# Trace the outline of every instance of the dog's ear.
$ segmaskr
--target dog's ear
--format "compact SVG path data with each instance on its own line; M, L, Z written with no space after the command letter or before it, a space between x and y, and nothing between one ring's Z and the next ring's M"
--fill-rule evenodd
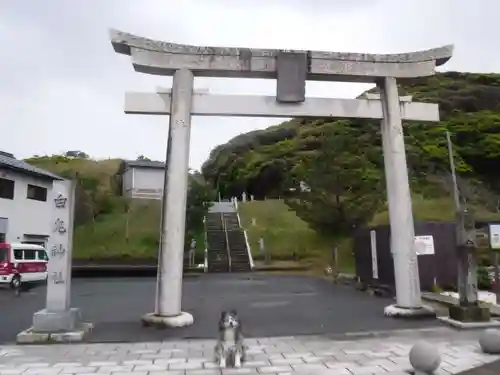
M231 313L233 316L237 316L237 312L234 308L233 310L232 308Z
M222 311L221 314L220 319L222 320L226 317L227 313L226 311Z

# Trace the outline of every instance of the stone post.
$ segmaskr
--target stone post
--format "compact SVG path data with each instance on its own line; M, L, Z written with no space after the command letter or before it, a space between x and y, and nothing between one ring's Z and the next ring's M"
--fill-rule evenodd
M387 307L385 311L386 315L409 316L433 313L431 308L423 308L421 297L417 255L414 247L415 239L411 195L409 183L399 97L396 79L392 77L385 77L379 83L384 117L382 121L382 136L390 221L391 231L391 246L393 254L396 295L396 305Z
M271 259L269 251L266 247L265 244L264 238L261 236L259 239L259 246L260 250L264 255L264 260L265 264L269 264L271 263Z
M189 69L181 69L176 71L173 77L172 97L166 160L166 170L164 182L164 191L161 218L162 227L160 237L159 266L155 312L144 315L143 320L144 325L158 325L170 327L180 327L191 325L194 320L192 315L181 311L183 271L183 265L188 177L189 149L191 122L191 112L194 76Z
M70 180L53 182L53 194L49 202L52 207L51 234L48 246L48 252L49 260L47 270L48 276L47 283L46 308L33 314L33 325L31 329L20 333L17 337L18 343L28 343L50 341L62 342L67 341L82 341L93 326L82 322L80 309L71 307L71 280L74 210L75 182Z
M188 263L190 267L193 267L195 264L195 255L197 243L196 244L196 239L193 238L191 241L189 253L189 258Z

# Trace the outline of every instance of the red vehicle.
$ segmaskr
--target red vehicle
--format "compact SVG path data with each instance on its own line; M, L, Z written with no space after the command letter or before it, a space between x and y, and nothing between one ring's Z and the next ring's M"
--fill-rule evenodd
M14 288L19 288L21 285L28 284L45 283L47 279L47 269L48 257L44 247L38 245L18 243L0 243L0 285L9 285Z

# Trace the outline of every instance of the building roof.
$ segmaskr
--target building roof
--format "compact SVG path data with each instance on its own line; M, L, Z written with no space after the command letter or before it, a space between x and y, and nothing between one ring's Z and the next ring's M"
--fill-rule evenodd
M0 152L0 168L4 168L9 169L16 172L34 176L41 178L46 178L53 180L64 180L63 178L52 173L31 165L27 163L22 160L15 159L13 155L4 152Z
M161 168L161 169L165 168L165 163L157 161L139 160L135 160L137 161L125 161L128 167L134 167L153 168Z
M123 174L127 169L132 168L143 168L164 169L165 167L165 163L157 161L143 160L123 160L121 164L117 173L118 174Z

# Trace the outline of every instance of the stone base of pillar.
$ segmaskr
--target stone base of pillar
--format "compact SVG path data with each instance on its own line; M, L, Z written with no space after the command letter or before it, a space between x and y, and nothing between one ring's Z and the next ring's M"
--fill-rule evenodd
M81 313L80 309L76 308L71 308L65 311L59 311L55 312L44 309L33 314L33 327L19 333L16 338L17 344L48 343L60 343L79 342L84 341L93 328L92 324L82 322Z
M444 323L455 328L462 329L474 329L483 328L500 327L500 321L491 319L490 307L474 305L463 306L459 305L449 306L449 317L440 317L439 320Z
M394 304L384 307L384 315L389 317L402 318L412 319L423 318L435 318L436 314L435 310L431 306L423 305L419 308L403 308Z
M82 320L80 308L71 308L65 311L61 311L53 312L46 309L41 310L33 314L33 329L37 332L44 333L74 331L75 329Z
M490 321L491 317L490 309L491 308L477 305L462 306L460 305L449 306L449 317L454 320L464 322L486 322Z
M174 316L161 316L154 313L149 313L143 316L141 320L143 325L148 327L151 326L167 328L179 328L189 326L194 323L194 319L192 315L186 312L182 312L178 315Z
M464 329L462 330L471 329L479 329L496 328L500 328L500 321L494 319L484 322L466 322L455 320L451 318L446 316L441 316L443 317L438 317L438 320L447 325L457 329Z
M16 338L16 344L44 344L67 343L73 343L85 341L90 334L93 328L93 324L80 322L73 331L57 332L36 332L33 327L19 333Z

